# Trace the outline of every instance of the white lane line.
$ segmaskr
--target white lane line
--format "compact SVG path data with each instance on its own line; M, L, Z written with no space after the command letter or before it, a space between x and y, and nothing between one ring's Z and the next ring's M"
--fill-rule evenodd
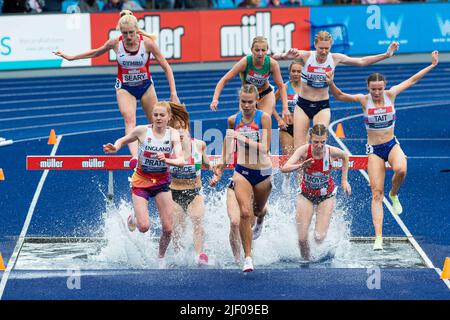
M394 214L393 209L390 203L385 196L383 198L383 202L393 217L405 234L412 245L419 254L424 261L428 268L434 269L438 274L440 278L442 272L440 269L435 267L433 263L415 239L400 217L400 216ZM350 155L353 155L344 143L343 143L341 139L336 136L333 127L339 123L344 121L363 116L362 112L361 114L354 115L345 117L332 122L329 127L328 130L333 137L340 146L344 150ZM433 107L433 104L424 104L401 108L396 108L396 110L405 110L419 108ZM365 170L359 170L359 171L367 181L370 184L369 176ZM441 279L445 283L450 291L450 281L447 279Z
M8 280L12 270L16 262L21 249L25 240L25 237L33 216L35 208L44 185L44 183L48 174L49 170L44 170L40 179L34 195L29 208L25 221L17 242L13 252L10 258L5 271L2 277L0 284L0 299L1 301ZM53 156L55 155L59 145L62 138L62 134L57 137L57 142L53 147L50 155Z

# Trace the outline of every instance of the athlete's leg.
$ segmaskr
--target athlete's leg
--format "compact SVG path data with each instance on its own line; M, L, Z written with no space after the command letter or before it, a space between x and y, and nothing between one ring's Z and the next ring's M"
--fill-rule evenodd
M116 95L119 108L120 111L124 120L125 130L125 134L127 134L133 130L136 126L136 98L124 89L116 89ZM130 152L133 157L137 157L138 151L138 141L128 144Z
M272 116L272 112L276 104L275 95L273 91L266 95L261 99L258 101L257 108L265 112L270 116Z
M175 253L179 252L183 247L182 243L181 242L182 234L183 236L186 226L186 220L185 218L186 214L183 209L179 204L174 201L172 202L173 206L173 246Z
M205 209L203 196L197 195L192 201L188 208L188 213L192 221L193 227L193 238L194 248L197 256L203 251L204 237L203 218Z
M240 235L245 256L246 257L251 257L252 235L253 200L252 202L253 194L253 190L252 186L245 177L235 171L233 177L235 194L240 211Z
M374 154L368 154L368 172L372 196L371 204L372 218L373 223L375 232L375 236L380 237L382 236L383 210L383 205L382 203L384 195L385 166L385 161L378 156Z
M240 229L240 212L239 205L236 198L234 190L230 188L227 188L227 197L226 201L227 207L227 213L230 220L230 229L229 238L230 244L234 258L236 263L240 263L240 252L241 248Z
M152 111L154 107L154 106L157 102L158 101L156 92L154 88L154 87L153 83L146 91L141 98L141 105L149 123L153 122L152 121Z
M162 192L158 193L155 197L155 201L160 217L162 231L159 244L159 257L164 258L166 251L171 239L173 224L173 216L172 218L173 210L173 205L172 207L173 202L171 192Z
M329 229L329 225L331 218L335 205L335 196L327 199L323 201L317 206L316 213L316 219L315 232L314 234L316 242L321 243L325 238Z
M313 117L313 125L318 124L322 124L326 126L327 128L329 125L331 116L331 112L330 108L326 108L321 110Z
M262 223L267 212L266 204L271 192L272 188L272 183L271 178L268 178L253 186L254 202L254 214L257 218L256 221L257 225Z
M298 236L298 240L301 256L306 260L310 260L310 253L308 241L308 233L312 218L314 208L313 203L300 194L299 193L297 197L296 212L296 220Z
M150 227L149 215L148 206L148 200L140 196L135 195L137 194L132 193L132 199L134 211L135 213L136 225L138 229L141 233L144 233L148 231Z
M296 106L294 112L294 150L307 143L310 120L308 116L306 114L300 107Z
M407 160L405 155L399 144L396 144L390 152L388 157L388 161L392 168L394 173L392 180L392 185L390 194L394 196L398 194L398 191L406 176L407 170Z

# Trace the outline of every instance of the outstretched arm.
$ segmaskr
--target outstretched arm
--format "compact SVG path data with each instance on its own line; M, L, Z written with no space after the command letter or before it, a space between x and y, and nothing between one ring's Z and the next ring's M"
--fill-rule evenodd
M304 65L304 63L308 58L311 52L303 50L299 50L295 48L291 48L286 52L279 54L274 54L273 53L272 58L276 60L300 60Z
M288 108L287 93L286 87L283 82L280 69L278 62L273 59L271 59L271 70L274 81L278 88L277 92L281 98L282 104L282 116L285 121L289 123L292 122L292 116Z
M91 58L99 56L108 51L114 48L117 43L118 39L110 39L102 46L98 48L90 50L86 52L80 54L74 55L68 55L58 50L52 53L56 54L55 55L63 58L69 61Z
M333 54L334 58L335 58L336 64L341 63L346 65L359 66L367 66L388 58L392 57L395 51L398 50L399 45L398 42L392 42L389 46L387 51L384 53L376 55L367 56L359 58L350 57L346 55L337 53Z
M394 99L398 94L407 89L416 83L424 76L429 72L438 64L439 58L439 52L437 51L433 51L431 55L432 59L432 61L430 65L424 68L418 72L408 79L404 81L399 84L392 87L388 90L388 94L389 92Z
M303 145L295 150L295 151L289 159L283 166L280 170L282 171L280 172L286 173L305 168L309 166L312 162L313 158L306 159L305 161L301 161L306 157L307 153L308 144L305 145Z
M330 154L331 158L335 158L342 159L342 166L341 181L341 185L344 191L349 195L351 194L351 187L349 183L348 182L348 168L349 158L347 152L335 147L330 147Z
M244 72L246 67L246 58L244 57L229 70L219 81L216 86L210 107L211 110L216 111L219 101L219 99L221 92L226 84L227 83L237 75L241 72Z
M170 101L177 103L180 103L177 93L174 76L172 69L167 61L161 52L155 41L146 38L145 42L146 46L154 56L158 62L165 73L169 84L170 92Z
M145 136L146 131L146 127L144 126L137 126L130 132L126 135L118 139L113 143L115 144L108 143L104 145L103 146L103 151L108 154L113 154L119 151L123 146L133 142L137 140L140 140L140 137Z
M364 95L360 94L352 95L345 93L338 88L333 81L334 75L332 72L326 72L326 76L327 78L326 80L331 92L336 99L341 101L350 102L358 102L362 104L363 98L364 100Z

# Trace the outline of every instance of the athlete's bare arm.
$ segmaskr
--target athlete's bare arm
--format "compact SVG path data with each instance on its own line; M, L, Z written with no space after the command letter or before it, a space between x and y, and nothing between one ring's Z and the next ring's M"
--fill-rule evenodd
M219 99L221 92L226 84L227 83L241 72L244 72L247 66L247 64L246 57L243 57L240 61L233 66L219 81L216 86L213 96L212 101L210 105L210 109L214 111L217 110Z
M169 84L170 92L170 101L180 103L177 93L175 81L172 69L167 61L161 52L155 41L149 38L144 38L144 44L146 48L147 52L152 53L155 58L158 62L165 73Z
M399 45L398 42L392 42L389 46L387 51L381 54L362 57L357 58L348 56L344 54L337 53L333 53L333 58L336 65L340 63L347 65L358 66L367 66L388 58L392 57L395 51L398 50Z
M114 39L111 39L107 41L106 41L104 45L98 48L89 50L89 51L80 54L72 55L68 55L58 50L52 53L56 54L55 55L63 58L69 61L84 59L96 57L101 55L113 49L117 46L118 42L118 38Z
M136 126L133 130L126 135L116 140L114 144L108 143L102 146L105 153L110 154L112 154L118 152L123 146L133 142L136 141L143 142L145 138L147 127L148 126L140 125L141 126Z
M333 159L337 158L342 160L341 182L341 185L344 191L349 195L351 194L351 187L348 181L348 168L349 158L347 152L344 151L336 147L334 147L330 146L330 155L332 159Z
M431 64L418 72L408 79L404 81L397 85L391 87L386 93L390 96L391 100L394 100L397 95L412 86L416 83L424 76L433 69L438 64L439 60L439 52L434 50L431 54Z
M327 79L326 79L328 86L329 84L330 91L337 100L348 102L357 102L361 104L361 105L365 105L364 104L365 95L361 94L352 95L350 94L345 93L338 88L333 81L334 75L332 72L326 72L326 75Z

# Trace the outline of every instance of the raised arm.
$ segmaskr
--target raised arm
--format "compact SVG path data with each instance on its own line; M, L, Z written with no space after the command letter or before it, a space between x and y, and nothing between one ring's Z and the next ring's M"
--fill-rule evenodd
M334 75L332 72L326 72L326 76L327 78L326 80L328 85L330 89L330 91L337 100L348 102L357 102L361 104L363 104L364 95L360 94L352 95L345 93L338 88L333 81Z
M399 45L398 42L392 42L389 46L387 51L381 54L362 57L358 58L350 57L344 54L336 53L332 55L335 60L336 64L343 63L341 64L356 66L367 66L388 58L392 57L395 51L398 50Z
M204 141L200 141L201 143L202 160L203 164L207 169L211 169L210 162L208 155L206 153L206 143Z
M170 90L170 101L180 103L177 93L175 81L172 69L167 61L161 52L155 41L148 39L144 39L146 47L154 56L158 62L165 73L167 78Z
M387 92L390 93L391 97L395 98L398 94L407 89L416 83L424 76L433 69L438 64L439 60L439 52L434 50L431 54L431 59L432 61L430 65L424 68L415 74L413 76L397 85L391 87Z
M84 59L96 57L101 55L110 50L114 48L118 41L118 39L110 39L102 46L98 48L89 50L89 51L80 54L72 55L68 55L58 50L52 53L56 54L55 55L63 58L69 61Z
M241 72L244 72L247 65L246 58L244 57L229 70L219 81L216 86L210 107L211 110L216 111L219 101L219 99L221 92L226 84L227 83Z
M342 160L341 182L341 185L344 191L349 195L351 194L351 187L349 183L348 182L348 168L349 158L347 152L335 147L330 147L330 155L332 159L333 159L337 158Z
M295 48L291 48L286 52L279 54L274 54L273 53L272 58L276 60L299 60L304 64L307 59L309 58L310 52L311 51L300 50Z

